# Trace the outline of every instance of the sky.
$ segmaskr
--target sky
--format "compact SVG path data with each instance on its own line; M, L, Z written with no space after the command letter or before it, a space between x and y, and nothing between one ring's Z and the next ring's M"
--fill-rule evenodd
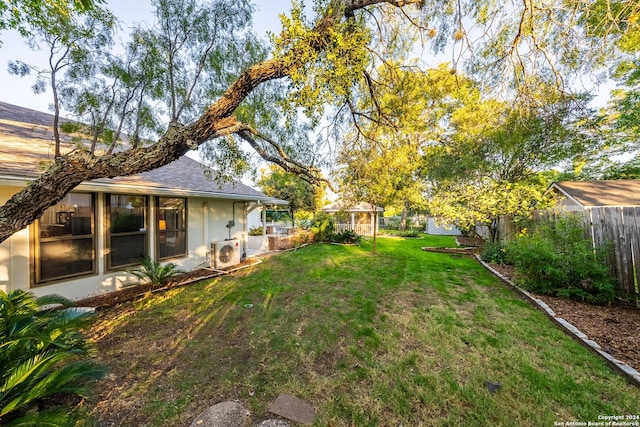
M7 65L9 61L19 60L29 64L41 64L46 65L46 54L42 51L32 51L16 31L3 31L0 35L3 44L0 48L0 101L41 111L48 112L51 101L51 91L40 94L34 94L31 87L35 81L35 76L20 77L11 75L7 72ZM122 21L123 33L122 37L124 41L129 33L128 29L137 23L146 23L151 24L153 20L153 11L150 0L106 0L107 7ZM266 36L267 31L276 31L280 29L279 14L288 12L291 4L290 0L252 0L256 8L254 15L254 31L261 36Z

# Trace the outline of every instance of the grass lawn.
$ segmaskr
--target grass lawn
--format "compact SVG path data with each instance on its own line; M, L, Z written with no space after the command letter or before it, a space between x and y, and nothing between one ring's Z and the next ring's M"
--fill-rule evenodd
M256 420L268 418L267 408L281 392L292 394L311 402L317 409L317 425L350 426L553 426L555 422L597 422L599 415L640 414L640 390L629 385L601 360L562 333L550 321L467 256L421 252L420 246L454 246L454 238L429 236L421 239L379 238L377 255L371 255L368 240L359 247L319 244L269 258L260 265L230 277L206 281L103 312L94 332L102 359L112 367L108 379L102 382L88 425L186 426L200 411L220 401L239 400ZM488 391L485 381L503 385L493 394Z

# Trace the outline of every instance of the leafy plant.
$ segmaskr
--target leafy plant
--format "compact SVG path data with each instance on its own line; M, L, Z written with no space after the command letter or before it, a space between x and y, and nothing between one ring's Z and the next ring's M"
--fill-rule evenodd
M401 237L410 238L416 238L420 237L420 232L421 231L412 229L410 230L402 231L397 234Z
M328 214L324 213L318 213L315 217L311 225L310 230L314 235L316 241L327 241L333 232L334 222L333 217Z
M140 259L140 268L129 270L127 271L142 280L145 280L147 285L148 285L153 289L162 286L166 280L182 272L182 270L178 269L176 265L172 263L163 264L158 261L152 260L148 255Z
M593 303L607 303L615 298L615 282L609 273L608 267L605 261L608 248L593 248L590 240L585 238L584 229L579 219L571 216L563 216L554 221L540 224L531 235L523 234L507 245L507 257L514 265L523 286L531 291L566 297L576 297Z
M351 230L344 230L340 232L333 233L330 237L331 242L345 244L359 244L363 236L358 235L358 234Z
M251 236L261 236L263 233L263 227L261 226L259 227L251 227L248 233Z
M505 243L495 242L486 242L484 245L480 256L482 260L488 263L501 264L508 264L509 262L507 255L507 251Z
M81 328L86 327L93 318L93 312L73 308L71 301L56 295L50 295L38 298L31 293L21 290L15 290L8 293L0 291L0 383L0 424L8 426L71 426L75 424L76 413L67 403L71 394L86 399L89 394L88 382L99 379L104 375L105 367L90 359L93 353L90 344L80 332ZM45 309L53 305L62 305L62 309Z

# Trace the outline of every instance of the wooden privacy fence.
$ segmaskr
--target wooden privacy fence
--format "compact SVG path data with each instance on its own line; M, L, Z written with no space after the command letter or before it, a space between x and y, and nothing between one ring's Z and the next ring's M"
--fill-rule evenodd
M584 211L583 217L586 231L595 246L611 245L611 249L609 256L609 263L612 274L617 278L619 290L629 298L638 300L637 273L640 269L640 207L600 207L598 208L589 208Z

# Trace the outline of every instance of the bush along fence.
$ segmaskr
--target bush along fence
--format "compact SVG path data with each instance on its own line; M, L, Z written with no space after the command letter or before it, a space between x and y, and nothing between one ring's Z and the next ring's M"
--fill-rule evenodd
M640 291L638 285L638 273L640 269L640 207L595 207L575 212L535 211L530 225L532 229L557 221L560 217L573 216L584 226L584 235L596 252L602 253L611 275L616 280L616 292L619 297L630 302L640 302ZM501 218L499 231L500 241L505 242L513 241L516 235L521 232L520 224L516 224L508 219Z

